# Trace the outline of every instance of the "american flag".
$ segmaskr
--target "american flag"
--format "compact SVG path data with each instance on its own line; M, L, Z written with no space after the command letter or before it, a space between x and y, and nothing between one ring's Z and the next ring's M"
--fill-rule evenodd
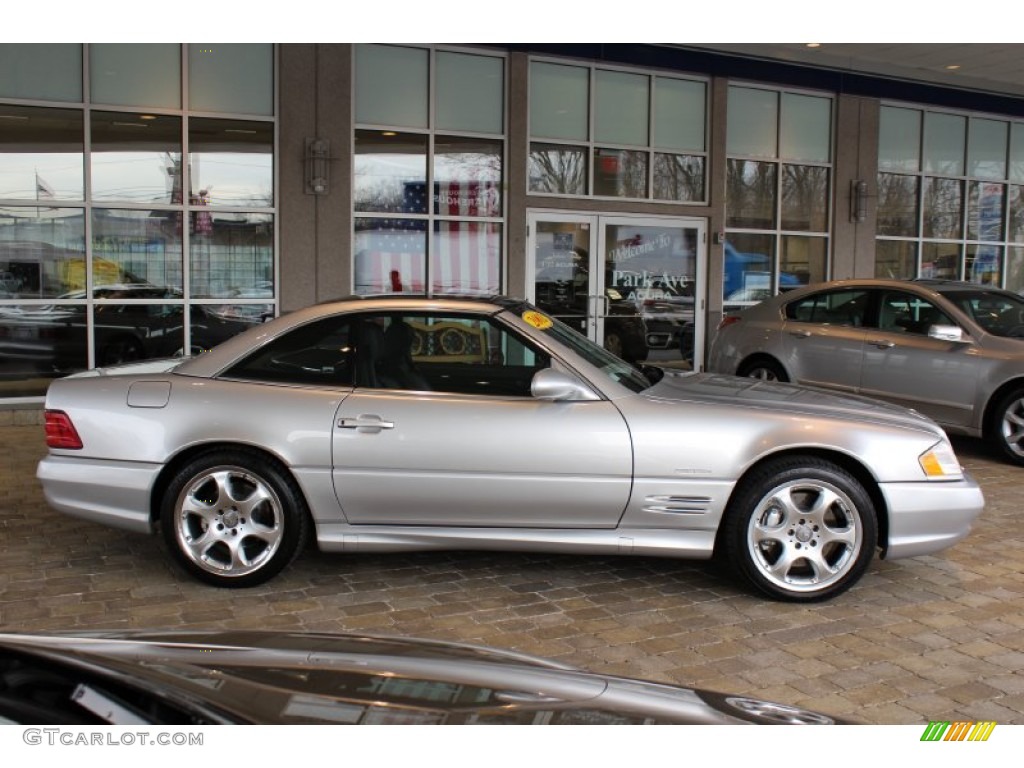
M392 219L359 219L356 223L355 246L356 273L355 288L357 293L424 292L428 282L426 242L427 220L396 218ZM500 285L501 226L497 223L473 221L435 221L429 264L429 283L432 293L497 293ZM499 187L493 182L474 181L470 182L434 182L434 209L436 214L448 216L499 216L501 208ZM426 183L409 182L404 185L402 209L406 213L426 213Z

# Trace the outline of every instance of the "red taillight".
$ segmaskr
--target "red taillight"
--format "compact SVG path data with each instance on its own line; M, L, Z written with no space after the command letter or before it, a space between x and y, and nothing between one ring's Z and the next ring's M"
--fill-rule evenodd
M83 444L70 418L65 412L57 410L45 410L45 433L47 446L51 448L70 449L81 449Z
M718 326L718 331L728 326L736 323L741 321L741 317L734 315L727 315L723 317Z

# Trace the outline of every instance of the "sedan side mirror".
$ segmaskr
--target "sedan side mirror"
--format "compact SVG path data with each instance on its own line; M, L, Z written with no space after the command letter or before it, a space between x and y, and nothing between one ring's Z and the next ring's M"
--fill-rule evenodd
M929 327L927 337L942 341L955 342L963 343L967 341L963 336L963 332L960 327L953 325L944 325L936 324Z
M537 372L533 377L531 384L531 393L534 398L542 400L559 401L592 401L600 399L596 393L576 377L552 368L547 368Z

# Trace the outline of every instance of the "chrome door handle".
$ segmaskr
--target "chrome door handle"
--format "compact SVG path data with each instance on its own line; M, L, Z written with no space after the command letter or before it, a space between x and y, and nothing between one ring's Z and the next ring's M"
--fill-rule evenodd
M882 339L877 339L868 341L867 343L880 349L889 349L894 347L895 343L891 341Z
M393 429L395 423L383 420L380 416L369 414L363 414L353 418L340 418L336 426L343 429L356 429L368 433L377 433L384 429Z
M808 338L813 334L808 330L798 330L794 331L790 331L789 334L790 335L797 338Z

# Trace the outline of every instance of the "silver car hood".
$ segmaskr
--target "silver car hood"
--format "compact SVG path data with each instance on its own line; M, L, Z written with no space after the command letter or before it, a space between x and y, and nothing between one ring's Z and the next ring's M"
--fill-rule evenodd
M720 374L667 371L662 380L643 393L646 397L666 401L680 401L771 409L787 414L798 414L816 417L828 417L904 427L935 434L937 438L945 437L943 430L932 420L916 411L865 397L791 384Z

